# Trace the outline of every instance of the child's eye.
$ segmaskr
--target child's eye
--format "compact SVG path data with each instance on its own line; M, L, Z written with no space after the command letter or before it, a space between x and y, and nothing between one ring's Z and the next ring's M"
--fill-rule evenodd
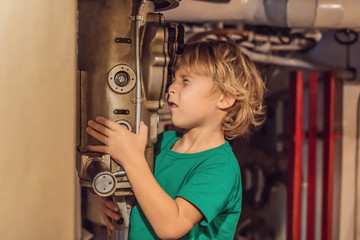
M185 83L188 83L190 81L187 79L183 79L184 84Z

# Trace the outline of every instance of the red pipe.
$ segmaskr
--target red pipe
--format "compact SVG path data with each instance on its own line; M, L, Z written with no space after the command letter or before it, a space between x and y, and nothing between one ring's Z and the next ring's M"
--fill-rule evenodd
M317 130L317 108L318 86L318 79L317 72L310 72L309 89L309 116L308 139L308 181L307 204L307 230L306 234L307 236L307 240L315 240L315 217L316 183L316 152Z
M302 143L303 139L302 122L302 112L303 104L302 106L303 92L303 72L299 71L295 71L290 74L290 128L289 151L289 161L288 170L289 176L288 180L287 203L287 240L300 240L301 234L301 194L302 172Z
M322 200L323 204L322 213L322 240L332 240L332 213L333 191L333 160L334 126L334 119L335 97L335 74L332 72L325 72L324 91L324 131L323 138L324 142L323 155L323 183Z

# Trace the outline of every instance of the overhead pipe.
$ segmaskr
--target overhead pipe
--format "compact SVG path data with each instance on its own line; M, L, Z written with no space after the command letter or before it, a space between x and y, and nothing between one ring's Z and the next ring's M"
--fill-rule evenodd
M310 0L306 1L290 0L232 0L228 3L218 3L199 1L182 1L179 7L175 9L167 11L164 14L167 20L181 22L207 22L212 21L216 22L220 21L229 22L240 22L259 25L267 25L283 27L300 28L360 28L360 0L346 0L342 1L334 0Z
M259 62L269 64L298 68L308 69L313 70L326 71L332 69L334 72L337 78L347 80L351 80L353 76L352 72L345 69L340 68L336 68L318 63L314 62L311 62L300 59L286 57L270 55L261 53L257 53L249 50L243 47L240 47L241 51L248 56L255 62Z

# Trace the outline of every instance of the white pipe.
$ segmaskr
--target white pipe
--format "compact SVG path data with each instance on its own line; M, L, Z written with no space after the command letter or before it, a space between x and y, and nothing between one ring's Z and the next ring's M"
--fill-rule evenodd
M167 20L180 22L185 21L191 22L224 21L247 21L251 22L255 21L254 17L256 16L258 22L265 22L265 15L263 7L262 0L253 0L249 1L245 0L233 0L226 4L219 4L200 1L182 0L177 8L163 12L166 19Z
M314 24L315 27L323 27L332 26L335 28L355 28L360 26L360 0L345 0L341 1L335 0L319 0L317 10L316 18Z
M290 44L283 44L277 36L269 36L258 34L253 33L255 32L248 32L248 41L242 42L240 46L245 46L254 50L266 53L272 51L296 51L304 49L309 43L306 41L308 40L296 38L292 40ZM299 31L295 30L290 33L300 32L304 37L313 39L314 41L319 42L322 38L322 34L319 30L311 31ZM251 42L255 40L256 42L260 42L263 44L255 44ZM284 41L288 41L290 39L287 37L283 37Z
M142 0L137 11L137 14L135 18L136 31L135 42L136 65L136 81L137 79L136 88L136 125L135 127L136 131L136 135L139 131L140 122L141 116L141 93L142 85L141 87L140 57L140 31L141 21L143 20L143 16L141 14L143 8L147 1L148 0Z
M272 51L300 51L304 49L305 47L300 46L298 41L295 42L290 44L276 45L271 45L271 43L270 42L266 42L260 45L257 45L253 43L249 42L243 42L242 41L241 46L245 47L250 48L255 51L264 53L268 53Z
M345 69L337 68L332 67L334 66L328 66L316 63L312 63L299 59L289 58L271 55L266 55L261 53L257 53L250 51L247 49L240 46L241 52L245 54L251 58L254 62L258 62L271 64L275 65L291 67L298 68L314 69L315 70L323 71L327 70L332 69L335 71L337 78L344 79L350 79L352 76L353 78L352 73Z
M297 67L311 69L318 69L319 67L305 61L298 59L288 58L277 56L271 55L267 55L259 53L252 52L246 49L247 48L240 47L241 51L254 61L257 62L268 63L276 65L286 66L293 67Z
M254 41L267 42L269 41L273 43L281 44L279 37L272 35L268 35L256 34L253 32L248 32L248 40L251 41L256 40ZM296 33L300 33L306 38L310 38L318 42L322 39L322 33L318 30L312 30L300 31L296 29L292 29L290 33L291 34ZM284 36L284 40L287 41L288 39L288 37Z
M226 22L247 23L258 25L261 24L276 26L289 27L314 28L356 28L360 27L360 0L309 0L305 1L293 0L278 0L274 1L252 0L233 0L226 4L212 3L199 1L183 0L177 8L163 12L166 19L171 21L186 22L207 22L211 21L215 22L222 21Z

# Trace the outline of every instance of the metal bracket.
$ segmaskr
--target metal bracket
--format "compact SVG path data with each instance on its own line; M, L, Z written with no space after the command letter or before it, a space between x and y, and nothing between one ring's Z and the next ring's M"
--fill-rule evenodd
M139 20L143 21L144 19L145 18L141 15L138 15L134 16L129 16L129 20L133 21L138 20Z

